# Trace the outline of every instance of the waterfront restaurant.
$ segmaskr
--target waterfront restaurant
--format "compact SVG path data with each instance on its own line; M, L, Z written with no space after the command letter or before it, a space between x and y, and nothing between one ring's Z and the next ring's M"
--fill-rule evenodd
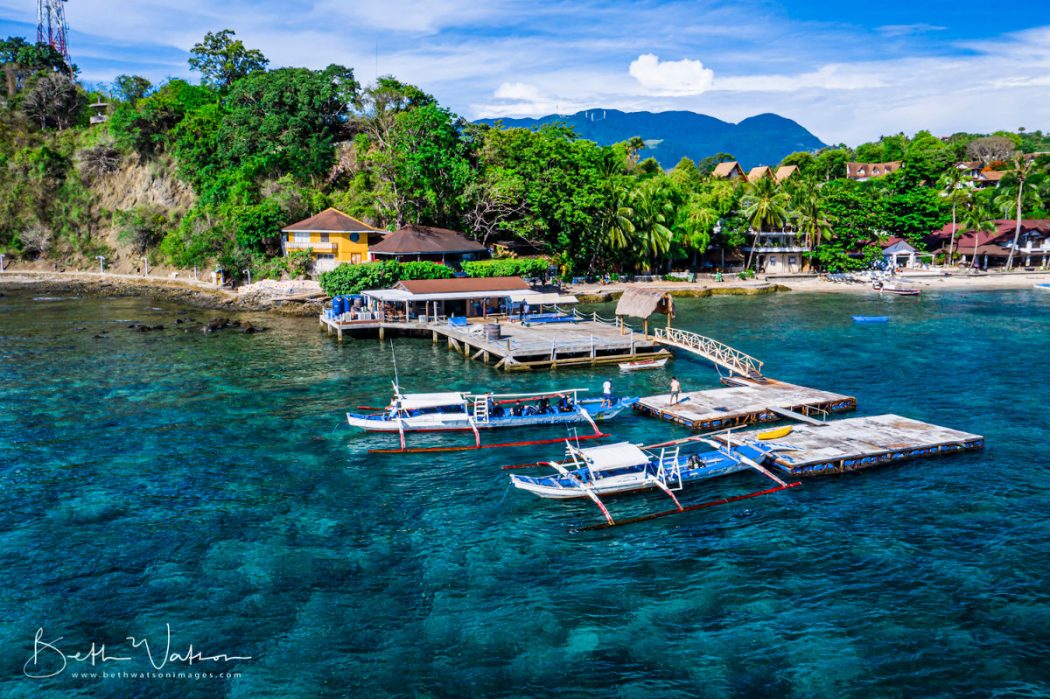
M578 302L575 297L535 291L520 277L491 277L487 278L462 278L400 281L390 289L362 291L369 309L397 321L434 321L453 317L470 319L520 315L527 306L529 314L537 314L546 306L567 310Z

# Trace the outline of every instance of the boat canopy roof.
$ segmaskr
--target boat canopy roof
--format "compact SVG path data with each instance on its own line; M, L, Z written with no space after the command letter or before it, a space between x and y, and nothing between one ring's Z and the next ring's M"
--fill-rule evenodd
M574 296L555 293L519 292L513 292L509 294L509 299L513 302L518 302L527 301L531 306L544 305L574 305L579 303L578 299Z
M398 403L400 408L408 410L424 409L428 408L465 405L466 401L466 394L455 392L445 392L443 393L432 393L406 394L400 397Z
M591 472L636 466L648 463L649 457L637 446L626 442L615 444L589 448L579 450L580 455L588 462Z

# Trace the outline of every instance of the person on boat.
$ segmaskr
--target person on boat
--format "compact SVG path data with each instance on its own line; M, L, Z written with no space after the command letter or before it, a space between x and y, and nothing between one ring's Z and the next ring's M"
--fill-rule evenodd
M551 412L550 402L548 398L544 397L539 400L538 406L540 414L547 414Z
M611 407L613 402L612 391L612 382L607 378L603 384L603 407Z
M680 401L681 387L680 383L676 377L672 377L670 388L670 394L669 405L674 405Z
M529 313L530 307L527 301L523 301L521 305L520 320L524 321L525 316Z

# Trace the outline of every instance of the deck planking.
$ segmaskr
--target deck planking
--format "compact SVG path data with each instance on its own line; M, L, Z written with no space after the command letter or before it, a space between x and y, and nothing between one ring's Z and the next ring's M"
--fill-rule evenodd
M491 340L485 335L483 323L475 322L465 327L451 326L447 322L409 321L342 321L321 316L321 327L342 338L344 333L359 334L378 334L381 339L388 333L430 336L436 341L444 340L450 348L474 359L480 359L506 371L521 371L583 365L597 365L673 356L652 338L628 329L623 332L616 325L588 320L569 323L523 325L518 322L501 322L501 339Z
M732 387L682 393L682 401L670 406L668 393L641 398L635 406L638 411L697 430L717 429L763 422L771 422L783 419L774 409L794 412L806 416L855 410L857 400L853 397L769 379L760 382L751 382L737 379Z
M985 445L983 436L960 431L892 414L833 420L821 426L795 425L789 435L772 441L776 444L794 448L777 453L777 464L786 473L794 477L808 477L846 473L884 464L980 449ZM738 442L744 438L755 438L755 430L715 436L717 440Z

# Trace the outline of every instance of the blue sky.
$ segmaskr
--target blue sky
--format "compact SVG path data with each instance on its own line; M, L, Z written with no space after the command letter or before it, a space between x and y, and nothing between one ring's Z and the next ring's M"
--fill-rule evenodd
M362 83L386 73L420 85L462 116L531 116L599 107L657 111L685 108L733 121L761 112L775 112L797 120L827 142L855 144L884 134L928 129L939 135L961 130L1050 129L1050 15L1045 0L1003 2L922 0L861 3L757 0L675 2L647 0L637 2L517 0L436 0L428 3L405 0L264 0L221 2L194 0L69 0L70 50L86 81L107 81L120 72L137 72L158 81L170 76L191 77L186 64L189 49L206 31L232 27L248 45L262 50L275 65L351 65ZM0 0L0 34L34 35L36 3L29 0Z

